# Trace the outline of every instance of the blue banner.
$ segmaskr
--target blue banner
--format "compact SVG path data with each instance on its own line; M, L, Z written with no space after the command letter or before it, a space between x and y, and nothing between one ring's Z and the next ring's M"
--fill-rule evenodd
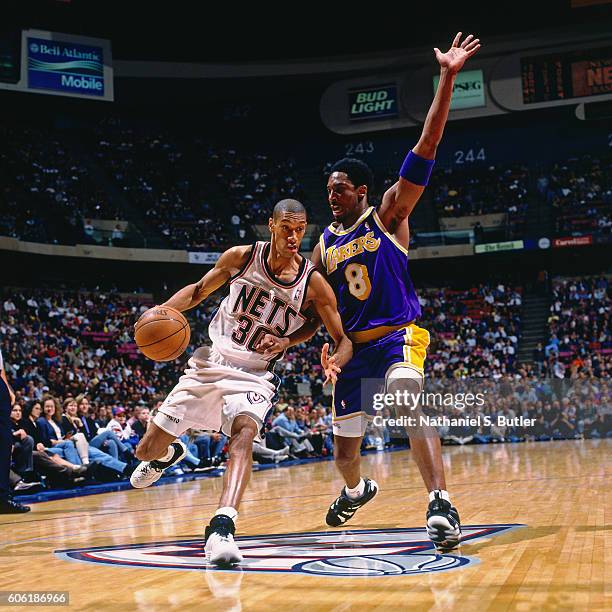
M39 89L52 90L64 93L72 93L100 97L104 96L104 64L103 51L101 47L84 45L31 37L27 38L28 61L28 88L33 89Z

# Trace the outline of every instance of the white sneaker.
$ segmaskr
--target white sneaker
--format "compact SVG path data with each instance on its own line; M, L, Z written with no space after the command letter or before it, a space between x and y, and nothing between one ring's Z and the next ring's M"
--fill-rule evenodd
M289 457L289 453L282 450L276 453L274 457L274 463L277 464L288 459Z
M233 535L235 531L235 526L233 520L229 517L225 515L215 515L206 529L205 534L205 552L207 560L211 563L217 565L234 565L242 562L243 558L234 540Z
M14 491L22 491L27 490L31 488L36 487L41 485L41 482L26 482L22 480L16 484L14 488Z
M170 445L173 449L174 453L173 457L169 460L165 461L153 460L155 461L143 461L135 469L130 478L130 482L133 487L139 489L148 487L155 482L160 479L165 469L181 461L185 456L187 452L187 447L179 440L177 440Z

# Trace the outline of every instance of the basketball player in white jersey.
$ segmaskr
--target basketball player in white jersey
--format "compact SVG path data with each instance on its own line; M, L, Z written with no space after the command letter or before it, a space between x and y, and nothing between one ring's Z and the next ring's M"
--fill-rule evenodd
M243 559L233 538L239 504L251 474L253 441L258 440L267 415L273 405L279 380L272 369L287 347L309 339L322 321L335 342L336 352L328 358L328 345L322 349L326 376L332 380L352 355L352 344L344 333L333 291L311 262L300 255L298 251L307 226L306 211L296 200L282 200L275 207L269 223L271 243L259 242L252 246L236 246L223 253L214 268L197 283L186 286L161 305L184 311L196 306L216 290L229 283L229 294L222 302L208 329L213 347L200 347L194 353L184 374L159 409L136 450L136 456L142 461L131 476L133 487L143 488L158 480L165 469L182 460L186 452L185 446L177 438L189 428L221 431L229 437L229 459L218 509L205 531L205 551L209 562L220 565L240 563ZM273 353L269 346L281 347L281 352Z

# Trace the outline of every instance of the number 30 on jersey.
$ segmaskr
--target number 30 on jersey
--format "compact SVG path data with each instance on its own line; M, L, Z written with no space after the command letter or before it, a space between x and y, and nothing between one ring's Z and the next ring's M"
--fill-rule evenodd
M352 263L345 267L345 275L348 285L349 292L356 298L363 301L369 297L371 290L371 285L366 266L362 264Z

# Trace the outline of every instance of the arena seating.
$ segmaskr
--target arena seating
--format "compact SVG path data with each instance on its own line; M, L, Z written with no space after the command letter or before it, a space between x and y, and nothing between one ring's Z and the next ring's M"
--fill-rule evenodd
M556 233L567 235L603 233L610 233L612 226L612 158L608 156L596 157L586 156L579 158L572 158L556 164L551 168L541 173L537 180L537 189L541 197L553 209Z
M552 301L550 309L549 326L550 334L548 343L545 348L546 368L553 375L563 371L563 364L569 368L573 377L584 373L601 377L609 376L612 371L612 329L610 323L610 314L612 302L609 293L610 282L606 276L562 279L555 279L553 286Z
M459 289L426 288L419 293L424 315L419 323L430 330L432 339L426 371L428 383L437 389L456 384L483 386L497 400L482 408L485 414L504 414L540 418L543 409L546 422L535 438L547 439L567 435L605 435L609 429L598 425L607 400L600 387L612 371L612 339L610 335L608 281L602 277L578 279L560 279L554 283L550 322L551 340L543 373L557 376L556 362L568 364L563 376L588 382L589 414L576 414L576 407L561 406L555 409L555 390L540 378L537 365L528 367L515 361L520 334L521 288L498 283ZM154 303L150 296L20 289L5 289L2 298L0 331L8 375L22 407L49 394L61 399L86 393L92 404L94 416L102 421L120 408L128 419L143 407L152 408L160 402L181 374L186 357L169 363L155 363L142 357L132 340L132 327L139 314ZM291 348L276 369L282 380L279 407L294 406L306 432L323 415L330 421L330 397L323 388L322 371L319 362L321 345L330 339L322 329L310 342ZM441 429L445 443L486 442L497 440L522 440L532 434L520 427L486 428L460 432ZM208 325L221 297L212 298L199 308L189 312L193 332L192 346L206 342ZM400 432L369 432L365 444L372 447L379 436L397 444L405 443ZM556 418L562 407L572 423L580 421L580 428L570 430ZM319 453L329 453L331 440L318 444ZM478 414L478 408L466 408L462 414Z
M524 225L526 218L529 170L521 164L510 165L475 163L470 165L435 168L430 183L439 217L454 217L503 213L508 214L508 224L515 230L520 230Z
M60 133L36 128L0 124L0 138L2 142L0 171L2 180L0 207L0 235L10 236L30 241L71 244L92 242L84 230L86 218L121 219L121 213L95 184L91 178L89 170L75 150Z
M90 219L126 219L124 205L132 208L149 230L173 248L214 252L254 238L252 226L266 223L274 202L289 196L307 203L313 220L330 219L321 193L316 190L309 169L302 169L293 156L212 144L204 138L113 118L81 129L82 137L71 132L6 124L0 126L3 143L1 176L3 183L0 200L0 234L33 241L72 244L94 242ZM439 219L496 214L507 214L507 236L520 236L524 230L529 196L537 193L553 213L552 234L609 234L612 227L612 162L609 156L567 159L543 170L520 165L490 164L480 160L450 167L435 167L429 190ZM384 190L397 179L393 164L375 168L378 188L371 195L371 202L378 202ZM435 219L418 208L411 220L413 235L421 231L437 231ZM123 198L115 196L108 184L114 184ZM106 176L111 182L106 185L101 177Z
M496 377L516 371L517 367L516 359L520 330L521 287L508 287L501 283L496 286L481 286L459 291L447 289L426 289L419 292L423 311L423 325L430 330L434 342L427 364L431 375L462 376L491 376Z

